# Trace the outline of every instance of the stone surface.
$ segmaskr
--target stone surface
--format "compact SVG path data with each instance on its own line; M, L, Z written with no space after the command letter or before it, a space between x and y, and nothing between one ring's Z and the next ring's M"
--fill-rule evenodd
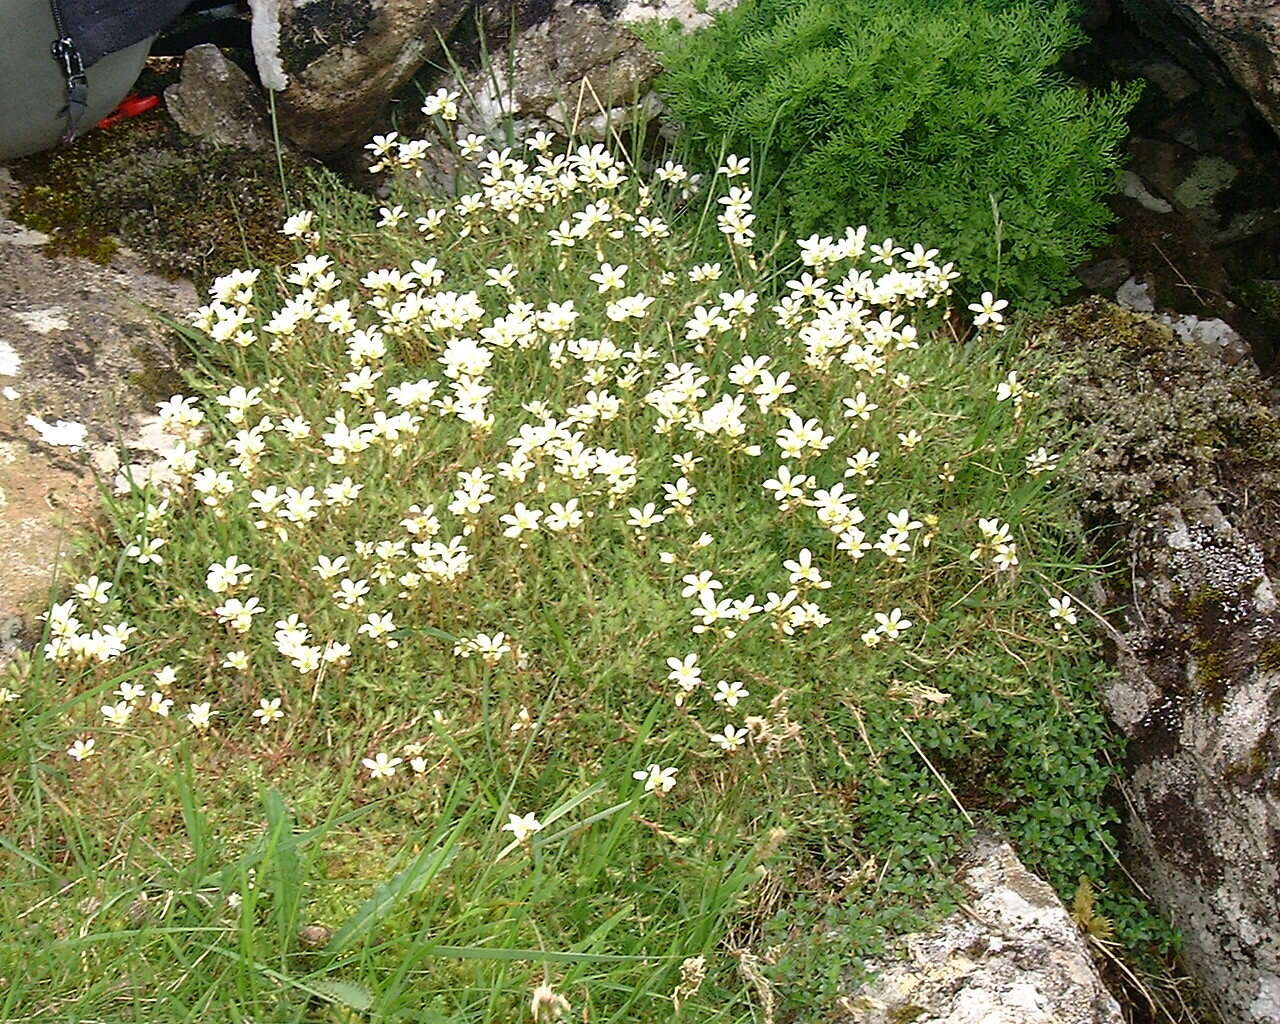
M1131 265L1127 259L1120 257L1112 257L1094 261L1077 268L1074 272L1075 276L1085 287L1097 292L1110 292L1119 287L1132 273Z
M1234 328L1219 318L1202 318L1191 315L1163 315L1159 318L1169 325L1184 340L1193 342L1231 365L1235 365L1250 357L1250 347Z
M487 69L476 59L464 65L461 84L453 74L438 84L475 98L462 103L460 130L504 139L506 118L511 117L518 136L527 137L540 129L563 135L572 129L579 138L602 139L611 131L628 131L633 123L648 124L662 112L662 104L651 88L661 65L628 27L636 22L677 20L690 29L708 25L714 12L733 6L733 0L710 0L705 6L692 0L628 0L620 4L573 3L568 0L516 0L513 10L517 31L515 42L491 47ZM509 36L513 12L508 4L492 3L482 6L487 34L492 38ZM452 172L447 155L437 151L434 178L446 181Z
M1143 180L1138 175L1131 171L1123 171L1120 178L1120 190L1122 194L1134 199L1147 210L1158 213L1172 213L1173 207L1170 203L1151 194Z
M1122 0L1142 31L1183 53L1200 51L1202 59L1216 60L1250 97L1257 108L1273 127L1280 131L1280 5L1269 0Z
M191 135L219 144L255 150L266 149L272 145L272 134L261 94L244 71L224 56L217 46L203 44L190 49L183 57L180 81L165 90L165 101L168 111L181 129Z
M1130 277L1120 285L1115 296L1118 304L1126 309L1136 312L1152 312L1155 308L1154 301L1150 293L1150 288L1147 283L1138 281L1135 277Z
M1261 551L1245 539L1206 496L1200 495L1160 510L1150 527L1138 532L1129 635L1120 646L1120 675L1103 694L1111 716L1130 738L1126 786L1131 848L1127 865L1181 931L1185 941L1185 962L1225 1017L1239 1024L1280 1024L1280 744L1280 618L1274 584Z
M527 135L541 129L563 134L575 125L581 134L589 134L594 118L597 137L602 137L606 114L612 124L627 125L633 107L642 103L645 121L656 114L655 99L647 95L661 65L619 18L608 15L601 7L553 0L535 21L521 27L512 51L505 47L490 56L490 70L474 67L464 74L465 93L475 98L461 112L469 130L493 137L501 137L507 114L518 124L518 134ZM457 89L456 80L445 84Z
M348 144L366 142L387 102L402 89L430 56L438 51L438 39L447 38L468 6L464 0L282 0L278 6L278 56L289 83L278 99L277 108L282 129L287 137L305 151L318 154L332 153ZM255 10L255 27L262 20Z
M842 1012L832 1016L840 1024L1093 1024L1123 1024L1120 1008L1103 984L1079 929L1050 887L1022 865L1010 847L989 836L979 836L961 880L971 894L964 907L930 931L904 938L902 955L867 964L876 974L871 981L838 1001Z
M97 508L98 488L95 470L109 478L146 408L178 386L167 333L151 310L174 315L194 307L195 293L188 283L167 281L143 270L136 257L124 249L106 268L79 258L47 255L27 233L3 215L16 186L0 169L0 552L0 649L31 625L47 598L55 564L69 553L68 529L89 522Z

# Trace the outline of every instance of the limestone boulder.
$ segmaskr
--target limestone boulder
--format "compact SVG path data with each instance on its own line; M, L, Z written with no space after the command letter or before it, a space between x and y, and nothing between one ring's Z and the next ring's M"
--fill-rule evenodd
M285 86L276 101L282 132L301 149L314 154L332 153L348 145L366 140L389 102L439 48L439 40L448 37L468 6L465 0L258 0L253 4L255 53L264 85Z
M930 931L905 937L897 954L869 964L873 978L839 1000L838 1024L896 1024L905 1020L923 1024L1123 1024L1122 1011L1103 983L1082 934L1052 889L1023 866L1010 846L989 835L979 835L961 879L969 891L965 906Z
M1128 636L1118 642L1120 673L1103 695L1111 716L1130 738L1125 790L1130 811L1128 868L1181 931L1185 941L1185 962L1227 1020L1248 1024L1280 1024L1280 746L1280 612L1272 573L1260 548L1246 539L1205 494L1162 507L1134 539L1135 567Z
M735 0L711 0L703 5L692 0L628 0L622 3L574 3L569 0L492 0L479 8L481 26L486 38L487 58L481 59L481 47L461 33L458 50L463 56L461 81L453 75L441 84L475 99L462 109L463 129L501 139L508 115L522 138L542 129L562 134L572 131L577 137L603 139L610 131L628 131L634 123L649 124L663 109L651 87L662 67L630 27L640 22L676 20L691 30L709 24L714 12L732 6Z
M37 616L47 605L55 572L73 551L71 532L88 526L100 512L100 486L110 486L120 460L134 458L135 437L156 402L182 387L171 337L160 316L176 317L193 308L197 297L189 282L165 280L144 268L137 257L123 249L105 267L79 257L47 253L48 237L20 226L5 215L18 186L0 169L0 553L0 665L22 644L39 635Z

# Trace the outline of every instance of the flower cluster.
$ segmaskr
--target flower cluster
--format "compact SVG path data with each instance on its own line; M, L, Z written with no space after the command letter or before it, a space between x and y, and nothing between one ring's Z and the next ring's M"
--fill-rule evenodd
M557 149L542 133L522 149L492 148L472 135L454 141L476 187L418 215L410 192L396 193L376 216L377 229L414 254L397 266L344 266L320 248L332 230L311 210L294 214L282 229L303 251L280 275L279 295L259 271L236 271L217 280L192 320L234 369L204 396L173 395L157 411L172 444L153 465L125 467L118 482L130 513L120 580L89 576L49 612L46 657L77 679L103 662L172 659L148 684L124 681L98 714L113 729L147 716L201 732L247 724L263 736L359 668L362 679L440 675L459 691L524 688L501 738L520 743L537 740L527 692L559 672L576 642L566 586L577 586L588 605L623 572L660 597L655 625L637 640L651 691L665 696L671 737L698 737L704 754L772 750L799 734L784 693L754 661L761 649L797 658L834 647L846 626L858 657L893 661L923 642L931 617L929 575L991 569L1011 577L1020 562L1011 524L983 516L974 548L935 491L969 467L966 445L949 440L949 415L931 412L928 347L958 274L930 248L871 240L866 227L798 240L770 291L752 250L757 230L747 160L730 155L716 173L726 186L714 200L721 261L708 261L679 227L684 206L708 183L669 161L644 185L604 145ZM427 742L373 748L360 761L370 782L430 774ZM429 143L388 134L370 143L375 172L417 173ZM674 738L654 762L626 767L635 789L661 797L683 780ZM140 635L127 602L141 593L165 594L166 631ZM1015 370L985 400L1022 407L1034 395ZM1003 331L1005 303L988 294L972 306L978 328ZM444 127L456 121L458 95L441 90L423 110ZM1032 477L1053 469L1059 458L1039 447L1016 470ZM523 844L542 826L528 813L503 826ZM502 241L517 234L539 238L540 257L527 259ZM84 735L67 752L82 761L102 749ZM1051 608L1054 628L1075 620L1067 602Z

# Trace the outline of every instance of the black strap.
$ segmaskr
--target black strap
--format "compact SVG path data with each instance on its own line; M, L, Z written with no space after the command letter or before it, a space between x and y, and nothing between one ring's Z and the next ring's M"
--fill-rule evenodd
M88 91L84 65L80 55L72 40L67 36L53 42L52 53L55 59L61 64L66 82L67 102L58 115L66 119L66 129L63 136L63 143L70 143L76 138L80 121L87 107Z

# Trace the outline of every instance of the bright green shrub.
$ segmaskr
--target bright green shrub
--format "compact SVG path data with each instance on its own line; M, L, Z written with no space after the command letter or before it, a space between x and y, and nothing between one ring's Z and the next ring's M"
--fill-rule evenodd
M1083 40L1069 3L967 0L746 0L697 34L652 25L645 32L667 66L659 85L688 146L705 162L730 151L754 155L760 225L800 235L835 231L856 222L940 248L978 283L1034 305L1070 288L1069 272L1102 240L1111 214L1101 200L1113 183L1126 114L1138 97L1136 86L1091 94L1052 70L1064 51Z

